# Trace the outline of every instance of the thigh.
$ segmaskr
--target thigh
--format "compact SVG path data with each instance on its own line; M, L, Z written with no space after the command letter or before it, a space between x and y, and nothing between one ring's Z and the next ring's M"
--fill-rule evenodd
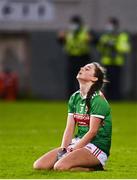
M65 170L70 169L74 167L90 167L95 166L100 164L100 162L90 151L85 148L81 148L81 149L76 150L72 152L68 153L68 155L67 155L58 161L55 165L55 169L61 169Z
M57 155L59 148L55 148L57 149L54 149L48 152L42 156L37 160L35 161L33 166L35 170L36 169L52 169L57 160Z

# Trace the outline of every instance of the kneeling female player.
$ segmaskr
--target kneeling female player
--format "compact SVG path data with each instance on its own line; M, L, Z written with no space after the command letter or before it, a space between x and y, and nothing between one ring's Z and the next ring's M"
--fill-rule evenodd
M103 68L98 63L94 62L95 63L88 64L81 68L77 75L77 79L79 83L80 89L71 96L68 105L68 115L66 128L63 137L61 147L55 149L45 154L36 161L35 161L33 165L34 169L51 169L58 170L81 171L102 170L105 163L108 158L111 144L111 134L112 128L110 107L107 101L101 92L101 89L105 81L105 72ZM73 134L76 126L78 126L78 132L73 139Z

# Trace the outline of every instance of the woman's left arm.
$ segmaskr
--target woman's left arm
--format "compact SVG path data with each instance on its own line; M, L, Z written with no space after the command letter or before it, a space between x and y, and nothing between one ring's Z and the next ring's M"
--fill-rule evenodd
M96 135L101 124L102 120L99 118L90 116L90 126L89 130L83 137L76 145L73 149L74 150L81 148L88 144L90 141L91 143L91 141Z

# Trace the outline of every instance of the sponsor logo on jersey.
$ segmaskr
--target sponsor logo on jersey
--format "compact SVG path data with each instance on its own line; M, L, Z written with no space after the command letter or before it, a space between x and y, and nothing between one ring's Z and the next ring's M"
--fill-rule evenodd
M80 114L76 113L75 112L74 117L75 122L77 122L79 126L89 126L90 118L91 117L87 114Z

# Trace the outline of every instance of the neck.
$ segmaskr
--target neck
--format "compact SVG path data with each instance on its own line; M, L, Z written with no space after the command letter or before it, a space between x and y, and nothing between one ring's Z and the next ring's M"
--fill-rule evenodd
M80 82L80 92L81 96L85 97L86 95L87 97L87 94L92 85L91 83L81 84Z

